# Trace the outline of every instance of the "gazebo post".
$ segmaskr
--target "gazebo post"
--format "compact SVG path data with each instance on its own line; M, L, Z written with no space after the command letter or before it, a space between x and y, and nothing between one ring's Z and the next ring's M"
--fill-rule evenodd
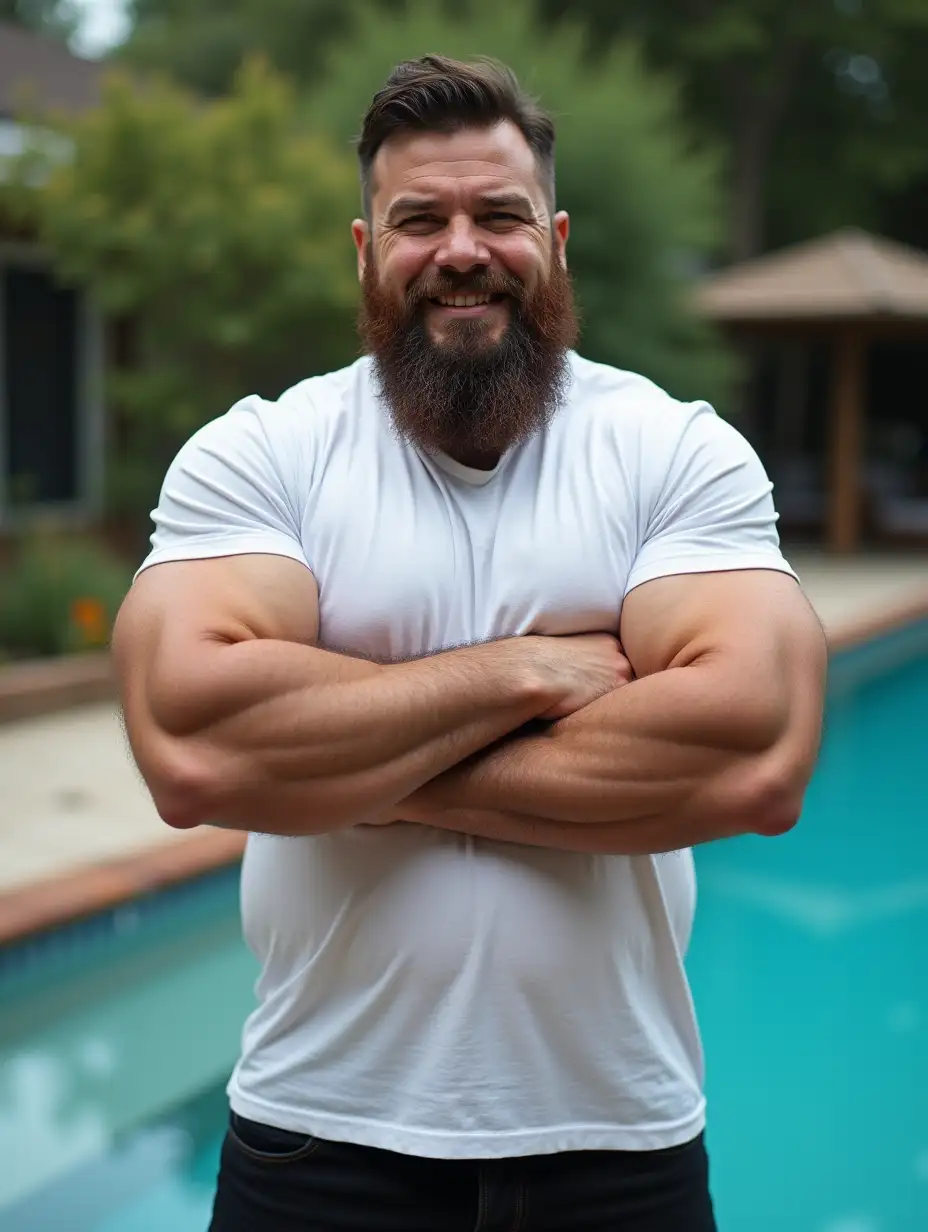
M849 327L842 330L835 339L834 360L831 388L827 541L829 549L837 553L852 553L859 544L861 525L861 475L864 408L865 355L864 340L859 328Z

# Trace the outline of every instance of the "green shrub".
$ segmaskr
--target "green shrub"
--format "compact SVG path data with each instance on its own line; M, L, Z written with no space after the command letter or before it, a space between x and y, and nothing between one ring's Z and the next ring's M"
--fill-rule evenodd
M118 608L131 582L131 568L94 542L37 534L24 537L16 547L9 563L0 567L0 656L11 658L39 657L104 649L107 645Z

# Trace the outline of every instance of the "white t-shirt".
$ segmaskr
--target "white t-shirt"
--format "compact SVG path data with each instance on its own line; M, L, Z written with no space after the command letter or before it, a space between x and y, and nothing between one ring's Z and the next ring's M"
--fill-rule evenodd
M683 1144L704 1127L702 1051L683 965L696 901L691 852L649 857L577 854L477 839L409 824L286 839L260 833L271 820L256 815L243 866L243 930L263 969L228 1095L237 1114L283 1128L433 1158L488 1158L588 1149L651 1149ZM505 455L493 472L476 472L445 457L426 454L399 439L374 389L369 360L299 384L273 403L251 396L199 431L181 450L166 476L146 564L248 553L276 553L306 564L319 584L322 646L387 661L508 635L617 631L624 597L632 588L664 575L756 567L792 572L780 554L769 480L748 442L704 403L680 404L645 379L571 355L570 397L547 430Z

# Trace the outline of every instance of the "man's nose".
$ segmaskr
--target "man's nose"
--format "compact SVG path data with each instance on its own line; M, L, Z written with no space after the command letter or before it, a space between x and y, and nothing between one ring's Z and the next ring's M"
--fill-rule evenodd
M443 234L434 258L436 265L451 268L464 274L477 266L485 266L490 264L490 252L480 238L479 231L470 219L465 217L451 219Z

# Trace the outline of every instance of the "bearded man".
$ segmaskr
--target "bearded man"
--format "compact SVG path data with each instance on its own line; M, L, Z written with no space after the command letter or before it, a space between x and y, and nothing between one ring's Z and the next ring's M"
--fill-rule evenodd
M693 845L745 833L778 836L796 823L819 743L826 656L822 632L779 548L770 482L749 444L703 402L679 403L643 377L580 358L567 258L568 214L555 210L554 126L503 66L430 57L399 66L368 108L359 147L365 217L355 222L365 355L347 369L306 380L272 403L251 395L194 435L168 469L150 551L119 616L113 645L131 746L162 817L171 826L221 825L249 833L241 886L245 935L263 968L229 1092L230 1110L212 1232L491 1232L707 1232L715 1226L708 1180L701 1046L683 965L695 906Z

